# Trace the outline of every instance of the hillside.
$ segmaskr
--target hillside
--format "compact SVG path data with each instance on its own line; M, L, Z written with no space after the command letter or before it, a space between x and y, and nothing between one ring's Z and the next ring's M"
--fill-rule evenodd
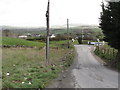
M17 38L3 37L2 39L2 43L1 41L0 46L1 44L4 45L20 45L31 46L35 46L40 47L45 46L45 43L39 42L37 42L29 41Z

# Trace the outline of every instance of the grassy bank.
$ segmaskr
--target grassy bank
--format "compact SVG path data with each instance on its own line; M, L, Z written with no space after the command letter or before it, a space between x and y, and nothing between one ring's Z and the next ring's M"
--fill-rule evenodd
M46 67L45 60L45 50L44 48L40 50L33 48L3 48L2 58L2 62L3 82L3 88L43 88L47 86L51 80L52 80L57 77L60 72L65 69L71 65L74 59L75 54L74 52L74 48L68 48L70 49L60 47L57 49L50 49L50 64L47 66ZM65 43L65 41L56 42L58 41L54 42L51 42L51 45L54 46L61 45Z
M109 63L113 61L114 59L115 61L116 56L118 51L115 49L107 45L103 45L105 46L98 46L100 47L97 46L95 51L94 51L96 55L103 59L105 62ZM115 67L119 69L120 71L120 63L118 63Z
M108 61L114 60L117 54L117 50L113 48L109 47L111 46L105 45L103 46L96 47L95 53L101 57L102 58L107 60Z

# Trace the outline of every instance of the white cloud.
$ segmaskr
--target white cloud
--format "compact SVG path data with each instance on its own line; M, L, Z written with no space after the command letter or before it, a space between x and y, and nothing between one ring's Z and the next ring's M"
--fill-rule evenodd
M45 14L47 7L47 0L0 0L0 25L6 25L23 26L44 26L46 25L46 21ZM70 23L76 23L93 24L98 24L101 8L100 6L101 2L101 0L51 0L50 5L50 24L53 25L62 25L66 23L66 19L68 18L70 19Z

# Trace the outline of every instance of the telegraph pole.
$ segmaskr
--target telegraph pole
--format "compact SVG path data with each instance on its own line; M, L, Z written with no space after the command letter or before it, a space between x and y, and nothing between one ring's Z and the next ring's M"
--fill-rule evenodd
M69 32L68 34L69 26L69 19L67 19L67 37L68 43L67 41L68 47L69 49Z
M46 43L46 64L49 64L49 34L50 36L49 29L50 31L49 27L50 29L49 24L49 18L50 10L49 12L50 8L50 0L48 0L48 4L46 14L46 22L47 26L46 30L47 30Z
M81 34L82 43L83 45L83 29L82 31L82 36Z

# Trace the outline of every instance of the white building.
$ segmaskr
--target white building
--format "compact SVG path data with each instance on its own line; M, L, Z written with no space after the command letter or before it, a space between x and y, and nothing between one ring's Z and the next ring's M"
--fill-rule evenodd
M51 38L55 38L56 37L53 33L50 37Z
M23 35L17 37L24 39L25 39L29 36Z
M72 42L75 42L75 39L72 39Z

